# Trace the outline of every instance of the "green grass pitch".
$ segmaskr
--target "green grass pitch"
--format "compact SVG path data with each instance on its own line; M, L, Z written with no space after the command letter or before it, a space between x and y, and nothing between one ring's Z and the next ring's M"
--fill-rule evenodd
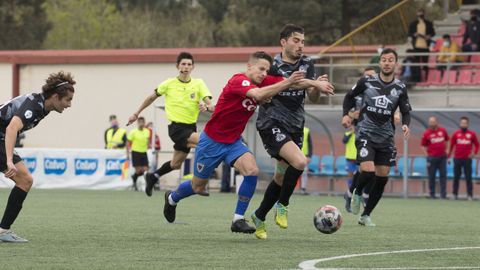
M150 199L140 192L114 191L33 190L27 199L21 214L12 228L20 235L30 240L29 244L16 244L0 243L0 269L232 269L297 269L301 261L351 254L398 250L480 246L480 202L415 199L404 200L387 198L381 201L372 217L377 228L365 228L356 224L356 217L343 211L343 198L319 196L294 196L291 201L288 230L282 230L275 226L271 214L267 217L269 238L264 241L255 239L253 235L232 234L229 228L236 200L233 194L213 194L209 197L192 197L181 202L177 210L177 220L185 224L167 224L163 218L163 192L156 192ZM318 268L336 268L453 267L480 268L480 249L470 250L383 255L345 259L317 264ZM344 217L344 224L337 233L330 235L321 234L315 230L312 219L315 209L326 204L332 204L340 209ZM3 211L9 193L8 189L0 189L0 211ZM258 205L263 194L257 192L247 213Z

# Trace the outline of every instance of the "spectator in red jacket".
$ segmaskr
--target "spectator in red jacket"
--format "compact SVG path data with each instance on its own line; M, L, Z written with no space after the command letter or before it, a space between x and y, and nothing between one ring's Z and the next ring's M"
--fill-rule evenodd
M447 132L444 128L439 126L436 117L432 116L428 121L429 126L424 133L421 142L422 149L427 159L427 165L429 181L430 198L434 199L436 198L435 191L435 179L437 171L439 171L440 177L440 194L442 199L446 199L446 176L447 154L447 143L449 139Z
M460 122L460 129L456 131L452 134L449 155L450 158L454 148L454 173L453 194L455 199L458 199L458 195L459 181L463 168L467 184L467 192L469 200L473 200L472 173L472 158L479 152L479 143L475 132L468 129L469 125L469 119L466 117L461 117Z

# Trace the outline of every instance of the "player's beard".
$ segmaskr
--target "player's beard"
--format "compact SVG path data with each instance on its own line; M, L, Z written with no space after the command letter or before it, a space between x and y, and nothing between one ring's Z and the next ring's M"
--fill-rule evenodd
M392 70L392 71L387 73L382 70L381 71L382 75L387 76L389 76L393 74L394 72L394 70Z

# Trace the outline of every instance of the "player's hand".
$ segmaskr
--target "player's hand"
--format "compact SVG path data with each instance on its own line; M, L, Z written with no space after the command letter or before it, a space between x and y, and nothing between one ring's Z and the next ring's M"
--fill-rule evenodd
M328 76L327 74L324 74L320 76L317 78L317 81L327 81L327 82L329 81Z
M344 117L343 115L342 122L342 126L346 128L349 128L351 126L352 122L352 120L350 116L346 115Z
M18 170L17 169L12 161L8 161L10 162L7 162L7 168L4 172L5 177L13 179L16 175Z
M359 119L360 113L360 112L361 111L357 110L353 112L352 111L352 115L353 119Z
M473 153L472 152L469 156L470 159L474 158L475 154Z
M135 122L138 118L138 116L135 112L135 114L131 115L129 118L127 125L128 126Z
M204 112L208 111L208 107L207 106L204 102L200 102L199 104L199 108L200 112Z
M303 79L304 79L305 75L305 71L295 71L287 79L290 84L294 84L298 82Z
M408 126L407 125L403 125L402 128L402 129L404 136L405 139L408 139L410 135L410 130Z
M327 95L334 95L334 90L335 90L333 85L327 80L320 80L322 81L318 81L317 85L317 89L322 93L326 94Z

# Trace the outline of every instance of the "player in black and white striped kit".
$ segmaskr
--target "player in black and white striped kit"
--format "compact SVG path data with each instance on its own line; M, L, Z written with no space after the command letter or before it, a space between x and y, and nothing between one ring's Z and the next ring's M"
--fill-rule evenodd
M14 152L14 148L17 136L25 131L33 128L52 111L62 113L64 109L70 107L74 93L74 86L75 82L69 73L59 72L50 75L46 80L41 93L36 93L19 96L0 105L0 170L5 176L16 183L10 194L3 217L0 223L0 242L6 242L23 243L28 241L16 235L10 228L20 212L24 201L33 183L33 179L27 168L20 157Z
M351 210L353 214L358 214L360 210L362 190L368 182L374 179L374 183L364 210L359 219L359 224L367 226L376 226L371 220L370 215L382 196L385 186L388 181L388 175L390 171L390 167L395 165L396 157L396 150L394 142L395 127L394 122L394 115L397 108L399 108L402 116L402 130L406 139L409 135L410 113L411 109L405 84L393 77L398 58L397 53L392 49L384 49L380 56L380 65L381 73L375 76L361 78L344 99L342 125L348 128L351 124L352 120L348 113L355 105L355 96L363 95L363 101L358 122L358 128L356 140L357 160L360 164L360 173L357 186L352 197Z

